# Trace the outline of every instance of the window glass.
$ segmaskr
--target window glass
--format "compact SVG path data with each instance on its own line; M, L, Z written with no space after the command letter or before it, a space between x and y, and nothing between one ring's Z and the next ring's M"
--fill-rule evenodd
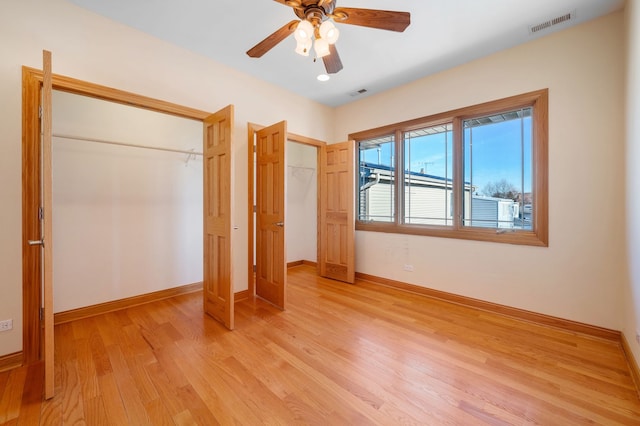
M463 122L464 176L464 194L463 201L464 207L463 226L503 229L532 229L532 202L533 198L532 187L532 108L524 108L499 114L465 120Z
M368 222L372 221L391 222L395 221L395 139L393 135L362 141L358 143L359 150L358 215L359 220Z
M453 149L452 124L449 123L410 131L404 133L404 223L448 226L452 225L453 215L452 211L453 205L453 166L452 157Z

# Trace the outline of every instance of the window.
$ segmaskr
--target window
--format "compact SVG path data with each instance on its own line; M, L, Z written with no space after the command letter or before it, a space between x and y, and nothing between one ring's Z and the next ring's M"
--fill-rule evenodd
M404 223L411 224L452 225L453 221L452 137L452 123L447 123L442 125L430 126L416 130L403 132L404 154L404 166L405 172L403 209Z
M393 134L363 141L359 145L359 185L361 197L359 203L360 207L358 217L362 221L393 222L395 215L394 193L395 185L395 143Z
M462 124L463 131L464 169L464 180L472 190L471 197L463 197L466 208L463 213L463 224L467 226L500 229L531 229L531 212L524 214L524 205L532 206L532 167L531 155L532 129L531 122L532 108L528 107L488 116L464 120Z
M349 135L357 142L359 170L356 229L372 231L414 234L544 246L548 246L547 161L547 90L543 90Z

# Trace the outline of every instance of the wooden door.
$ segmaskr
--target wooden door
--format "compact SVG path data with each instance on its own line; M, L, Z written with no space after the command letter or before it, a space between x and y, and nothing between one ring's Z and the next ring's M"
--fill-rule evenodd
M204 183L203 187L204 197L204 249L203 295L204 311L223 324L230 330L234 328L234 298L231 255L232 243L232 197L231 176L233 125L233 107L231 105L204 119Z
M354 218L355 202L355 180L354 143L350 141L321 147L320 168L319 225L319 265L320 275L326 277L354 284L355 276L355 259L354 250L355 222Z
M53 301L53 244L52 221L52 92L52 56L50 51L43 51L42 109L41 124L42 128L41 151L41 197L40 206L41 232L39 240L28 240L29 245L41 247L42 281L42 288L43 304L42 309L43 331L44 373L45 398L50 400L54 395L54 324Z
M285 216L285 145L287 133L285 120L256 132L256 295L270 302L281 309L285 309L286 293Z

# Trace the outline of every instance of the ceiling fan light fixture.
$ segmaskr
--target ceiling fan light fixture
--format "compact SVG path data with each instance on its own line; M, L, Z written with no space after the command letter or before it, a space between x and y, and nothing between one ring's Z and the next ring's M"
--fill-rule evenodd
M343 69L343 65L335 45L341 32L335 27L334 23L341 23L397 32L402 32L411 24L411 16L409 12L393 11L347 7L343 8L337 7L337 0L274 0L292 8L297 18L284 25L247 51L247 56L258 59L293 33L296 41L296 47L295 52L303 56L309 56L311 47L315 48L314 62L320 57L328 74L334 74Z
M340 32L330 20L325 20L320 26L319 31L321 38L326 40L330 44L335 44L339 37Z
M330 54L329 45L329 44L326 39L321 38L319 38L315 40L314 44L314 48L316 55L317 58L321 58Z
M312 42L311 38L303 41L297 41L297 46L296 44L295 52L303 56L308 56L312 46Z
M301 20L294 32L294 36L297 42L301 42L312 39L314 31L313 25L307 20Z

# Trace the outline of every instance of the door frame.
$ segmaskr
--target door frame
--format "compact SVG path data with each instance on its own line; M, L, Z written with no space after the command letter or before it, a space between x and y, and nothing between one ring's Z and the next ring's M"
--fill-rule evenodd
M43 343L40 320L40 309L42 302L40 283L41 270L40 259L40 248L27 245L27 240L40 235L40 222L38 214L41 196L40 187L40 125L39 110L43 80L43 70L22 66L22 251L23 273L23 341L22 364L30 364L40 360L43 354ZM202 121L212 113L132 93L60 75L52 74L52 89L127 105L198 121Z
M247 207L248 219L248 260L247 264L248 280L248 293L249 297L255 297L254 256L254 232L255 228L254 213L254 195L255 181L254 164L255 142L256 132L265 128L265 126L249 122L247 125L248 133L247 139L248 155L248 161L247 165L248 175L248 203ZM306 145L317 147L317 171L320 171L320 151L322 147L327 145L326 142L308 137L287 132L287 141L290 141ZM317 179L317 197L320 197L320 186L319 173L316 173ZM320 251L319 241L317 241L317 250ZM319 215L316 219L319 220Z

